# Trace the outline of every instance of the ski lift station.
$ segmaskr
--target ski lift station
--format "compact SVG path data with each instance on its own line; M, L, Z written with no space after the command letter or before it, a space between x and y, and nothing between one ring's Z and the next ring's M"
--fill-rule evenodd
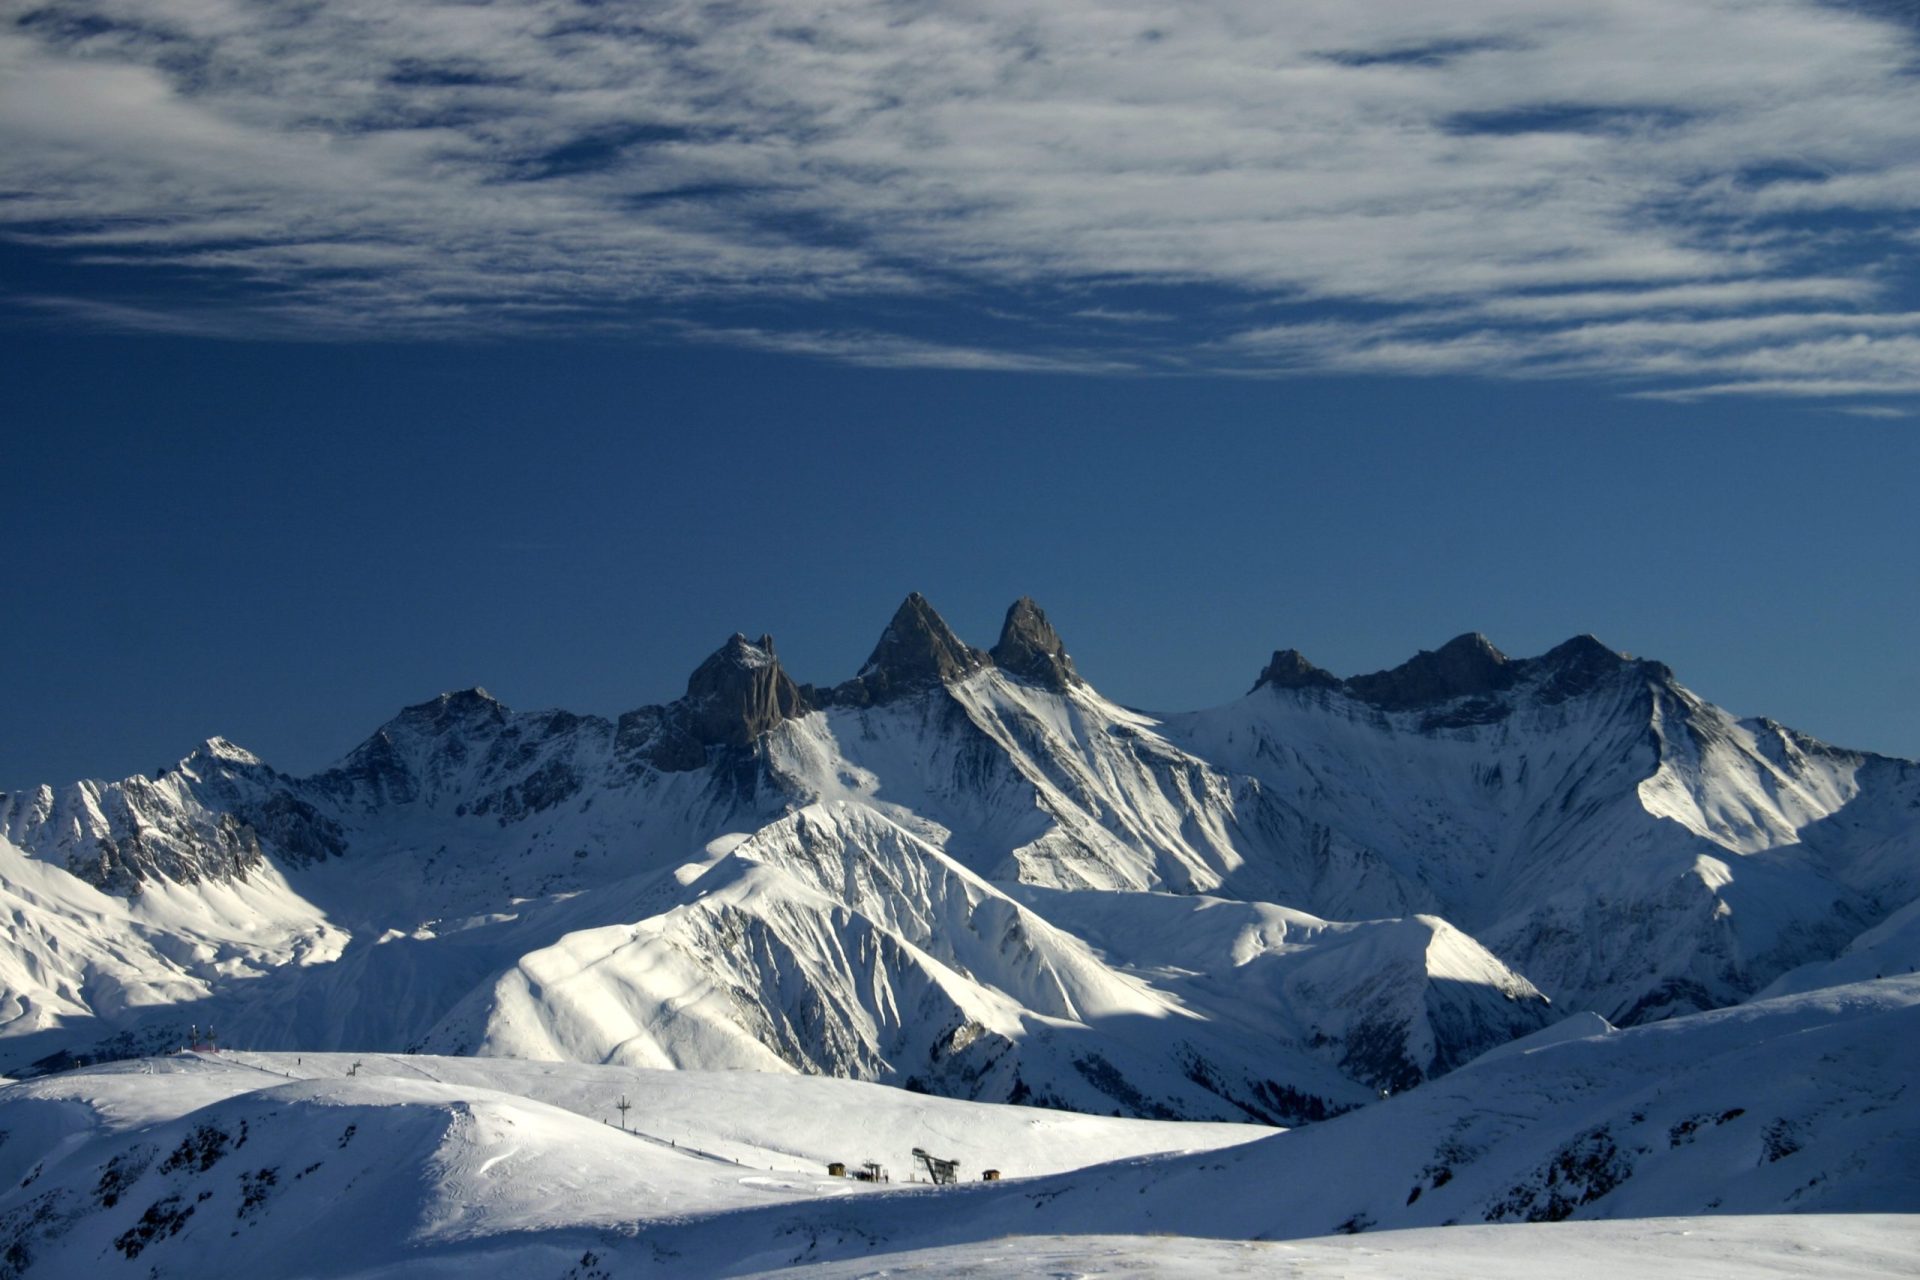
M872 1160L865 1162L850 1172L847 1164L842 1161L828 1162L827 1171L829 1177L850 1177L854 1180L873 1183L883 1183L890 1182L890 1178L884 1166Z
M933 1156L923 1149L915 1147L912 1151L912 1158L926 1169L929 1181L936 1185L952 1185L959 1181L960 1161ZM891 1182L885 1167L870 1160L851 1170L845 1161L830 1161L826 1167L827 1175L836 1178L851 1178L857 1181L880 1183ZM998 1169L985 1169L980 1180L990 1182L1002 1180L1002 1172Z
M934 1157L923 1149L915 1147L912 1152L912 1156L923 1164L927 1170L931 1181L936 1185L950 1185L958 1180L959 1161Z

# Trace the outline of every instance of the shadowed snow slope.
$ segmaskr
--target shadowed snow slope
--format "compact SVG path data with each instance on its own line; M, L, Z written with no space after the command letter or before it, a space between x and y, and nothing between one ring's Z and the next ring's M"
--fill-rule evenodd
M1356 1280L1534 1280L1548 1272L1562 1280L1615 1280L1623 1274L1709 1280L1776 1280L1788 1266L1792 1275L1814 1280L1909 1276L1920 1227L1902 1216L1834 1215L1785 1218L1775 1216L1457 1228L1283 1242L1219 1241L1163 1236L1033 1236L888 1255L883 1262L889 1278L992 1276L1054 1280L1066 1276L1138 1275L1198 1280L1235 1276L1330 1275ZM873 1259L779 1269L777 1274L799 1280L866 1280L874 1274Z

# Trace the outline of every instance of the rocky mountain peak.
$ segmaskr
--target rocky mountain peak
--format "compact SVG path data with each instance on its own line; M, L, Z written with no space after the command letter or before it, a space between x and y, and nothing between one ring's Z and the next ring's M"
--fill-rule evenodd
M1658 663L1637 660L1611 649L1588 633L1574 637L1536 658L1511 659L1478 632L1460 635L1434 651L1423 651L1397 668L1341 680L1313 664L1295 649L1277 651L1253 689L1334 688L1385 711L1430 710L1426 723L1434 728L1487 722L1505 716L1509 701L1491 696L1520 689L1541 703L1552 704L1583 696L1628 673L1671 679L1671 672ZM1466 700L1462 706L1442 710L1444 705Z
M207 739L188 756L180 762L180 767L191 767L200 763L222 764L246 767L256 767L264 763L258 756L225 738L216 735Z
M774 653L771 636L763 635L758 643L748 641L744 635L736 632L690 675L684 699L676 706L678 726L697 746L746 746L760 734L809 709L801 690L784 671Z
M1627 660L1626 656L1610 648L1590 633L1582 633L1556 646L1543 655L1544 659L1559 664L1594 662L1617 664Z
M835 704L861 706L881 702L898 695L928 689L963 678L989 663L989 656L963 642L921 594L912 592L897 609L859 675L831 691L828 699Z
M710 671L725 668L752 670L777 663L771 635L762 635L758 641L750 641L743 633L735 632L699 666L689 679L688 694L693 696L695 685L710 677Z
M1296 649L1288 649L1275 651L1268 665L1260 674L1253 687L1254 692L1263 687L1271 687L1279 689L1328 688L1339 687L1342 682L1329 672L1315 665Z
M1349 693L1384 710L1408 710L1468 696L1492 694L1511 687L1517 678L1512 662L1478 632L1460 635L1434 651L1422 651L1413 658L1390 670L1350 678L1346 683Z
M388 727L398 724L426 727L437 734L459 726L475 724L502 724L508 716L508 708L482 687L475 686L468 689L446 692L431 700L405 708Z
M1030 597L1022 596L1008 609L998 641L990 652L993 663L1010 674L1060 693L1081 681L1061 639L1041 608Z
M1582 634L1562 643L1538 658L1530 660L1524 665L1541 673L1540 696L1545 702L1558 702L1589 692L1632 665L1632 660L1606 646L1591 634Z
M474 750L499 736L512 718L508 708L480 686L440 694L435 698L403 709L320 778L325 787L359 794L364 802L409 803L421 797L435 768L455 768Z

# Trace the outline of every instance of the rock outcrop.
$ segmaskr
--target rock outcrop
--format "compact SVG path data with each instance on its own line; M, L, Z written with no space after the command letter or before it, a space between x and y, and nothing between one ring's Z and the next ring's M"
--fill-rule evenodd
M740 748L749 746L762 734L811 709L807 696L780 666L770 634L753 643L737 632L691 674L684 698L660 710L658 728L648 752L653 765L665 771L684 771L704 766L709 747Z
M990 657L961 640L921 594L911 593L896 612L858 675L828 692L822 700L829 705L852 706L876 705L903 695L925 691L970 675L990 663Z
M1008 674L1056 692L1062 692L1081 682L1061 639L1040 608L1030 597L1022 596L1008 610L999 639L990 652L993 663Z
M1390 711L1411 710L1462 697L1495 693L1511 687L1516 677L1508 658L1478 632L1455 637L1436 651L1420 651L1415 657L1390 670L1350 678L1345 684L1350 693L1373 706Z
M1267 667L1262 671L1253 686L1253 692L1265 687L1283 689L1324 688L1340 688L1344 683L1329 672L1315 665L1295 648L1275 651Z

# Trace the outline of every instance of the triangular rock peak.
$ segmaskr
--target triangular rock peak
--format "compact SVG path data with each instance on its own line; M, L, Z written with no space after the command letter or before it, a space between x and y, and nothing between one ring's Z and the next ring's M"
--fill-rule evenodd
M993 663L1009 674L1061 693L1081 681L1061 639L1040 608L1030 597L1023 596L1008 609L999 639L990 652Z
M965 644L922 596L916 592L909 595L895 613L858 676L832 690L828 698L834 704L862 706L885 701L894 696L928 689L966 676L990 663L988 655Z
M662 731L652 753L654 764L669 771L695 768L705 762L706 747L745 747L760 735L809 710L809 701L799 686L786 674L775 655L771 636L762 636L757 643L736 632L690 675L685 697L664 709Z
M1564 642L1540 657L1520 661L1513 665L1530 673L1543 673L1539 695L1544 701L1557 702L1586 693L1632 666L1653 680L1671 679L1673 674L1658 662L1639 662L1610 648L1590 634L1582 634Z

